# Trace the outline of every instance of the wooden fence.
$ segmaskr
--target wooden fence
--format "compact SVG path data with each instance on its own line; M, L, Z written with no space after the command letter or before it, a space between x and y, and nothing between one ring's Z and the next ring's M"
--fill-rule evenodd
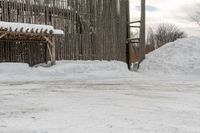
M128 11L128 0L0 0L0 21L28 23L41 24L52 25L56 28L64 30L65 34L63 37L57 37L56 42L56 56L57 60L115 60L126 61L126 50ZM24 42L0 41L0 62L24 62L28 63L32 65L40 63L45 62L49 59L46 43L42 42Z

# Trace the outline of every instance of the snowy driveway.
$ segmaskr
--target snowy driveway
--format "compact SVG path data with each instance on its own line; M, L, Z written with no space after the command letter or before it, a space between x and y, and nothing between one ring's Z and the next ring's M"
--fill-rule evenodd
M200 133L200 82L193 80L189 81L179 80L145 80L134 78L123 78L91 80L60 80L56 81L16 82L0 82L0 133Z

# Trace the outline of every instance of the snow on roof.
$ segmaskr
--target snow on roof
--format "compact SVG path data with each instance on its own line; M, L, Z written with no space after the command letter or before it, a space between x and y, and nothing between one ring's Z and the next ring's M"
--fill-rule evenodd
M54 30L53 34L59 35L63 35L64 33L64 31L63 30L55 29Z
M18 23L8 22L0 21L0 28L7 29L7 31L23 32L26 32L31 33L31 32L35 33L43 31L44 33L44 30L47 34L51 34L62 35L64 34L64 31L62 30L56 29L55 30L53 26L49 25L44 25L34 24L22 23Z

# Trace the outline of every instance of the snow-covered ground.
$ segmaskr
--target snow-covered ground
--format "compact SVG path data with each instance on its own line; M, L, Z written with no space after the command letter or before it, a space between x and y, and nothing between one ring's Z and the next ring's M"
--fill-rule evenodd
M15 63L6 63L0 64L0 71L1 75L0 76L0 81L44 81L55 80L59 80L86 79L103 79L110 78L125 77L134 75L133 73L128 71L127 66L126 64L121 62L115 61L110 62L106 61L58 61L56 65L51 67L40 67L42 66L32 68L27 65L29 64Z
M174 62L174 60L164 57L167 63L161 59L163 66L156 69L151 68L151 64L156 66L156 61L160 59L157 56L165 54L164 47L153 53L147 56L147 60L141 65L141 70L137 73L129 72L125 63L114 61L110 62L104 61L59 61L56 66L50 67L43 67L31 68L24 64L4 63L0 64L0 133L200 133L200 76L197 74L199 69L195 69L196 73L192 72L179 71L175 74L171 73L177 69L178 71L181 67L172 67L178 65L181 61ZM198 68L199 58L199 53L195 51L189 51L193 53L190 60L182 65L194 64L194 68ZM192 47L199 48L198 43L194 42L199 40L194 38L183 41L184 42L191 40ZM169 49L175 45L180 48L178 44L182 45L181 40L176 43L166 45L165 49ZM172 48L171 56L178 57L177 52ZM182 69L191 68L186 66ZM198 58L195 61L191 58ZM156 58L154 62L152 58ZM165 71L170 69L174 70ZM187 54L187 52L182 53Z

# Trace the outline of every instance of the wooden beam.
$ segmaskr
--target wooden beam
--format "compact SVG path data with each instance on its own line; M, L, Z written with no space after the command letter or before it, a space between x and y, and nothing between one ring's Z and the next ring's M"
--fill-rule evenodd
M48 44L48 47L51 59L51 65L55 65L56 64L56 60L55 55L56 57L55 46L55 36L52 36L51 39L51 41L48 37L44 36L43 35L44 39L48 42L49 45L50 43L50 47Z
M141 23L140 19L139 21L137 21L129 22L129 24Z
M139 41L141 39L139 38L128 38L127 41L135 41L133 40Z
M130 28L140 28L142 26L130 26Z
M48 50L50 55L51 61L51 63L53 59L52 58L52 53L49 43L47 45Z
M139 41L131 41L127 43L135 44L139 44L141 42Z
M44 36L43 36L45 40L49 43L51 47L54 45L53 43L48 37Z
M30 35L35 36L33 35L42 36L49 36L52 34L44 33L36 33L32 32L34 33L28 32L19 32L5 31L0 31L0 34L9 33L7 34L16 35L24 35L25 36Z
M43 39L42 41L38 40L25 40L17 39L19 40L13 39L12 40L6 39L0 39L0 42L23 42L28 43L32 42L37 43L46 43L46 39L45 42Z
M0 36L0 39L6 36L8 33L4 33L4 34Z
M55 43L56 39L55 41L55 36L52 36L52 60L51 64L54 65L56 64L56 49L55 45L56 41Z

